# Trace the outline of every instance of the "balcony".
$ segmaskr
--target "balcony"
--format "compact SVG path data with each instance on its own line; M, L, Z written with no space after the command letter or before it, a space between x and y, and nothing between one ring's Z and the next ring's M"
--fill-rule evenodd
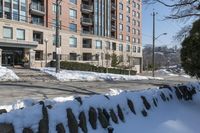
M37 15L40 16L44 16L45 14L45 10L43 5L42 4L34 3L32 2L30 5L30 10L31 14Z
M91 5L82 4L81 8L82 10L82 12L87 13L92 13L93 11L93 6Z
M113 31L116 31L116 25L114 23L111 27L112 32Z
M44 20L43 19L33 18L32 19L30 23L33 24L37 25L44 26Z
M82 17L81 21L82 23L82 25L93 25L93 20L90 18Z
M93 30L88 31L90 30L82 30L82 33L85 34L94 34L93 31Z
M116 10L116 4L115 3L111 3L111 8L112 10Z
M116 20L116 18L117 18L115 14L112 14L111 17L112 20Z

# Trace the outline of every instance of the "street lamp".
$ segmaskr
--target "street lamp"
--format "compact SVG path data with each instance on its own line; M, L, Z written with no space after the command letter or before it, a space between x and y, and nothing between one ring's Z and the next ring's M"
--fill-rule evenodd
M158 36L155 38L155 34L154 32L153 41L153 50L152 55L153 53L152 58L152 77L156 76L155 75L155 54L154 56L155 52L155 40L156 40L160 37L166 35L167 35L167 33L163 33ZM154 26L154 28L155 28L155 27ZM155 33L155 30L154 31Z
M47 51L47 47L48 39L46 37L44 41L45 43L45 68L47 65L47 55L48 55Z

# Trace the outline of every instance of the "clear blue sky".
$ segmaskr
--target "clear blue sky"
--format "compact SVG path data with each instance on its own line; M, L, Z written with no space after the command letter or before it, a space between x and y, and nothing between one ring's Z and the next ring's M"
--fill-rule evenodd
M153 21L152 18L152 14L154 8L156 13L158 13L156 17L156 37L163 33L167 33L167 35L163 36L160 37L156 42L156 46L159 46L166 45L170 47L174 47L175 45L180 46L180 42L174 41L173 36L186 24L173 20L163 20L165 16L166 16L170 13L170 9L160 4L155 4L157 5L153 5L147 6L148 5L143 5L143 21L142 28L143 46L145 46L147 44L152 44L152 31L153 33L152 26Z

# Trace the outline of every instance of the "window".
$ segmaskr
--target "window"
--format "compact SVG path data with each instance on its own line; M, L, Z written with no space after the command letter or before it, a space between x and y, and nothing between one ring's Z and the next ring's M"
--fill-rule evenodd
M119 27L120 31L123 31L123 24L120 24Z
M130 17L128 16L127 15L126 20L129 24L130 22Z
M123 44L119 44L119 51L123 51Z
M70 53L70 60L75 60L73 61L77 60L77 54L75 53Z
M127 0L127 3L130 4L130 0Z
M133 34L136 34L136 30L137 29L133 28Z
M133 16L136 17L136 11L133 11Z
M33 41L37 41L39 44L43 44L43 32L33 31Z
M137 42L139 43L137 44L140 44L140 40L139 37Z
M123 20L123 14L120 13L119 15L119 19L122 20Z
M130 7L127 6L127 13L130 13Z
M133 7L136 8L136 3L137 2L133 1Z
M70 13L69 11L70 15L70 18L76 19L77 17L77 11L73 9L70 9Z
M137 12L137 17L140 18L140 14L141 13Z
M136 21L137 20L133 19L133 25L136 26Z
M37 50L39 51L35 51L35 60L43 60L43 51Z
M129 42L130 42L130 36L126 36L126 41Z
M140 53L141 51L141 49L142 48L138 47L137 52Z
M70 31L77 32L77 25L72 23L71 22L69 26L70 30Z
M8 39L12 39L13 37L13 29L10 27L3 27L3 37Z
M69 43L70 47L76 48L77 46L77 38L73 37L70 37L69 39Z
M123 10L123 4L121 3L119 3L119 9L122 10Z
M116 43L113 42L112 45L112 50L114 50L115 52L116 48Z
M23 29L17 29L16 34L17 41L18 40L25 40L25 30Z
M83 53L83 61L91 61L92 59L92 53Z
M83 43L83 48L92 48L92 39L83 38L82 45Z
M126 26L126 31L129 32L130 32L130 26Z
M137 4L137 9L140 10L140 4Z
M110 42L108 41L106 41L106 50L110 50Z
M52 8L53 13L57 14L56 13L56 5L57 4L53 3ZM61 13L61 4L59 7L60 15Z
M70 0L71 3L76 4L77 4L77 0Z
M96 40L96 49L102 49L102 41Z
M133 43L136 43L136 38L133 38Z
M137 21L137 26L140 27L140 21Z
M129 52L130 52L130 45L128 43L126 46L126 51Z
M133 46L133 52L136 53L136 46Z
M137 34L140 35L140 30L137 30Z
M121 40L123 40L123 35L121 33L119 36L120 41Z

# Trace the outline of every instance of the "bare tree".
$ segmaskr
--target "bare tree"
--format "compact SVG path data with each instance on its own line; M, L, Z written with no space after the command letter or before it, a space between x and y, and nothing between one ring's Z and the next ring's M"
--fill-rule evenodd
M200 0L143 0L143 3L146 4L152 4L159 3L169 8L171 8L171 12L172 11L170 15L166 16L167 19L182 19L195 18L199 19L200 17Z

